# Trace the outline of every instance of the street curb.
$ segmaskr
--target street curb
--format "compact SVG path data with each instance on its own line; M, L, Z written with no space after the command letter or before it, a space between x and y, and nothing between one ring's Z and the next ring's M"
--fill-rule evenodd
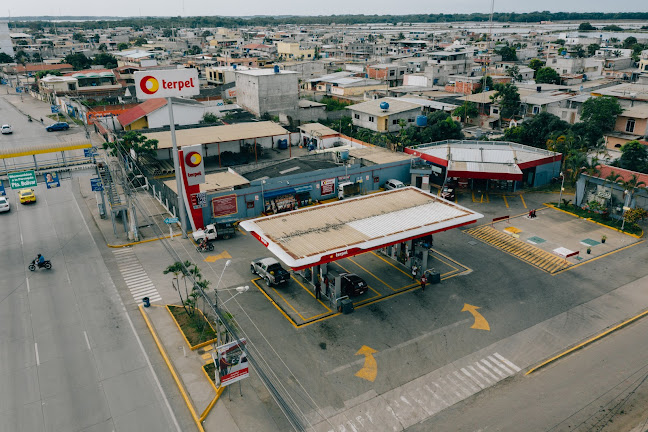
M165 349L162 345L157 334L144 310L143 305L139 305L139 309L154 340L180 392L200 432L205 432L200 419L197 414L187 394L181 381L169 359Z
M532 368L524 374L527 376L536 371L570 354L587 346L596 341L601 339L610 334L630 324L647 315L648 315L648 310L643 312L601 333L569 349L551 358Z
M144 240L136 242L128 243L121 245L113 245L106 243L107 246L111 248L121 248L135 245L145 243L156 241L163 239L167 239L173 237L182 236L182 232L177 234L172 235L174 236L167 236Z
M216 338L210 340L193 346L190 344L180 325L171 311L169 307L181 307L183 306L171 305L166 305L165 308L166 308L177 327L191 351L193 351L203 347L217 342ZM207 322L214 333L217 332L213 328L200 309L197 309L203 317Z
M572 216L581 219L591 222L598 225L609 229L614 230L623 234L639 239L643 237L643 230L641 230L641 235L637 235L625 232L618 229L595 221L590 218L585 218L581 216L575 214L561 209L549 203L543 203L545 206Z

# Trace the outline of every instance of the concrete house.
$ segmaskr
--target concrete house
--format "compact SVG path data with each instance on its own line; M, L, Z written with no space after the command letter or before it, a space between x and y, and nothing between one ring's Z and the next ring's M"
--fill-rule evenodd
M648 135L648 105L643 104L641 105L636 105L630 108L626 109L617 117L614 130L605 135L606 146L611 149L618 149L628 142L635 140L646 140Z
M391 98L382 98L346 107L352 114L352 121L354 125L379 132L398 132L401 128L398 121L402 119L406 121L408 125L414 124L417 115L422 115L422 106L418 104L413 103ZM388 106L382 105L384 102Z
M272 69L254 69L236 72L237 104L259 117L266 113L273 114L295 112L298 108L298 72L280 70L276 67Z
M117 119L125 130L136 130L169 126L169 114L167 106L167 100L164 98L154 98L146 101L130 109L119 115ZM173 107L174 121L176 125L185 125L198 124L200 121L204 112L204 106L199 102L191 99L173 98Z

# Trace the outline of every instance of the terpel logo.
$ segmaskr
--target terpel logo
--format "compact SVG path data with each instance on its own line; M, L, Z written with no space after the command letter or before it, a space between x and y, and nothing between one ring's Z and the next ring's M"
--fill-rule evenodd
M161 87L164 89L176 89L181 90L184 88L195 87L194 80L193 78L186 80L168 81L163 79L162 78L159 82L157 78L149 75L142 78L140 82L140 88L145 94L150 95L155 94L159 89L161 80Z
M197 152L189 152L185 157L185 163L190 167L194 168L200 165L202 160L202 159L201 155Z
M157 79L149 75L141 79L140 83L140 87L143 92L148 95L153 94L158 91L159 87L159 83Z
M336 258L344 256L348 254L348 251L341 251L343 252L338 252L333 255L330 256L330 258Z

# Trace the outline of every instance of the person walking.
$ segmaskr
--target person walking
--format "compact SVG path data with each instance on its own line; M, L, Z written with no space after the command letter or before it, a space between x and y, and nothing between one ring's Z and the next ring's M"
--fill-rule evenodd
M317 299L321 299L321 286L319 280L315 282L315 298Z
M422 290L423 292L427 283L427 279L425 275L423 275L420 280L420 286Z
M416 264L413 264L411 268L412 280L415 280L417 276L418 272L418 268Z
M324 284L324 291L330 298L329 293L329 280L327 275L325 275L324 278L323 282Z

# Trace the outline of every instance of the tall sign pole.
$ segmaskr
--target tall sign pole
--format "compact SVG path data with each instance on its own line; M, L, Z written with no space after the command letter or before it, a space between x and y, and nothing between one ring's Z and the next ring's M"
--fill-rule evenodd
M183 238L187 238L187 217L184 202L184 192L182 174L178 152L175 130L172 101L172 97L194 96L200 94L197 69L189 68L187 69L179 69L140 71L134 73L136 92L138 99L166 98L169 112L170 130L178 198L177 207L180 219Z

